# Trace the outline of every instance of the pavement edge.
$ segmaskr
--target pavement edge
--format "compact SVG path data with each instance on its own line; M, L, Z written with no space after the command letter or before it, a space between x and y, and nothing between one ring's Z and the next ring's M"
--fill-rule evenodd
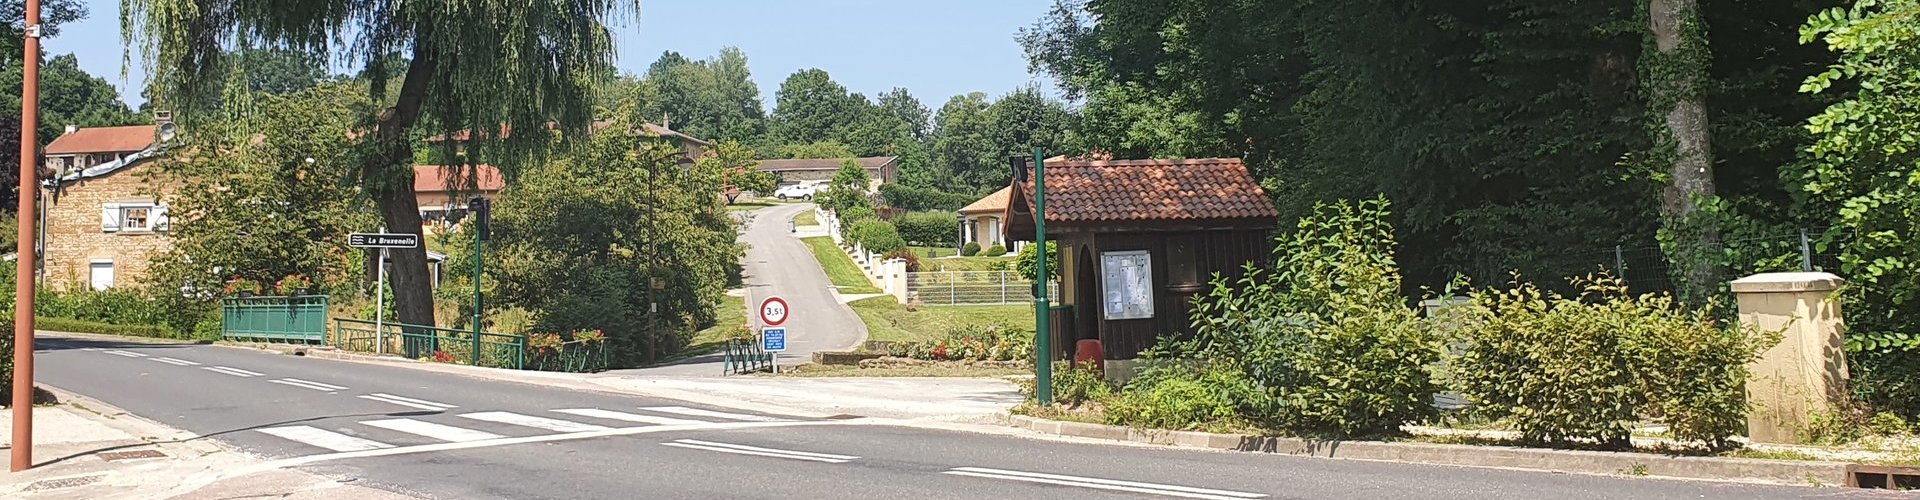
M1635 476L1720 481L1753 482L1806 486L1847 485L1848 463L1813 461L1788 461L1734 458L1674 456L1642 453L1536 449L1508 447L1366 441L1317 441L1297 438L1131 428L1120 426L1046 419L1012 414L1006 421L1012 427L1046 434L1136 443L1339 459L1346 459L1616 476Z

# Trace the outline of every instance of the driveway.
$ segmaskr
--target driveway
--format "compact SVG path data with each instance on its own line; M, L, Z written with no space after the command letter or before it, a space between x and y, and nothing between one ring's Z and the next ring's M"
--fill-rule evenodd
M850 350L866 340L868 333L864 324L848 306L839 302L828 278L806 245L789 232L789 221L798 214L815 209L813 204L784 204L755 210L740 240L749 246L743 259L746 293L742 307L747 308L749 317L757 326L757 305L768 296L780 296L790 307L789 319L784 324L788 329L788 350L780 355L783 360L810 360L812 352ZM612 371L608 373L659 376L722 376L724 359L717 353L650 368Z

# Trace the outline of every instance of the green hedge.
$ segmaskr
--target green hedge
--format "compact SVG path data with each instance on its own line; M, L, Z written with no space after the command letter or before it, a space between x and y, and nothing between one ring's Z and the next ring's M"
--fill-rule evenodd
M936 190L915 188L897 184L885 184L880 187L881 199L889 206L912 211L928 211L951 212L959 209L975 201L978 197L966 194L944 192Z
M901 236L893 224L877 219L868 219L853 224L848 232L849 239L860 244L864 250L876 253L887 253L907 247L907 243Z
M103 334L166 339L189 339L192 335L184 335L164 326L154 325L126 325L66 318L46 317L36 317L35 330L59 332Z
M941 212L910 212L897 217L892 220L902 238L912 244L923 246L950 247L955 244L959 227L959 223L954 214Z

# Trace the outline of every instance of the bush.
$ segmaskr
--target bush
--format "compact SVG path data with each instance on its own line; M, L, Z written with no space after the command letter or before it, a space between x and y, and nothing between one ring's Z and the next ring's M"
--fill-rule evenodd
M1670 296L1657 295L1630 296L1620 280L1606 277L1574 281L1583 291L1579 297L1563 297L1525 283L1509 290L1476 292L1471 303L1448 311L1462 353L1450 367L1458 389L1488 418L1505 418L1530 442L1559 445L1587 439L1612 448L1631 448L1630 433L1642 419L1657 418L1667 423L1674 438L1719 448L1731 445L1730 438L1745 431L1745 367L1773 337L1718 325L1710 311L1683 312Z
M1207 430L1245 426L1244 416L1266 399L1257 387L1237 370L1222 366L1199 366L1191 361L1170 363L1160 367L1144 370L1129 383L1126 390L1108 399L1104 417L1108 424L1186 430Z
M1004 256L1007 252L1006 248L1000 244L995 244L982 252L982 255L989 257L999 257Z
M1015 327L993 326L970 326L949 330L943 337L929 341L911 342L897 342L889 345L887 353L891 356L930 360L961 361L1006 361L1032 358L1033 352L1033 333L1029 330Z
M1242 279L1216 279L1211 293L1197 302L1192 314L1199 345L1207 346L1197 355L1226 365L1263 390L1275 403L1246 417L1253 422L1274 426L1295 434L1340 437L1363 437L1401 434L1400 426L1435 416L1432 397L1439 389L1426 370L1440 361L1440 344L1434 333L1400 297L1401 279L1393 259L1393 239L1384 199L1353 205L1318 206L1314 216L1301 219L1298 232L1278 245L1276 272L1262 272L1249 264Z
M0 334L0 404L11 405L11 392L13 384L13 361L14 355L13 333L15 324L10 314L4 319L0 319L0 329L4 329L4 334Z
M850 228L860 222L870 220L878 220L877 212L871 207L863 205L858 205L835 212L839 222L843 228Z
M937 190L916 188L898 184L883 184L880 188L881 199L889 206L912 211L937 211L950 212L960 209L973 202L977 198L966 194L948 193Z
M942 246L951 247L958 239L959 221L950 213L928 212L909 212L892 220L902 237L911 244L926 246Z
M855 223L848 232L849 239L860 244L866 251L878 253L888 253L906 248L906 241L902 238L893 224L876 219L870 219Z
M976 242L969 242L963 246L961 253L962 256L970 257L975 256L980 253L981 249L980 245Z
M1107 380L1099 369L1093 366L1071 367L1064 363L1055 363L1053 372L1052 387L1055 402L1075 406L1090 402L1105 402L1115 394L1115 387Z
M1029 244L1023 247L1017 253L1012 269L1029 281L1038 280L1035 267L1038 245ZM1060 271L1057 242L1050 241L1046 244L1048 261L1047 266L1055 281L1059 280Z
M906 248L902 248L888 252L884 257L887 259L901 259L905 261L907 272L919 272L921 269L919 258L911 249Z
M93 321L51 317L36 317L36 330L77 333L87 333L170 339L182 339L191 337L176 332L166 327L155 325L124 325Z

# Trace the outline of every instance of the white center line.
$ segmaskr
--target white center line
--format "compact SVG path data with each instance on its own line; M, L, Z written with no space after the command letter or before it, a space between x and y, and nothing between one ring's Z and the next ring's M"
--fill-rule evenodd
M676 406L665 406L661 407L644 407L639 409L648 411L677 414L691 416L717 418L741 421L774 422L790 421L786 419L757 415L723 412Z
M209 367L202 367L202 369L224 374L245 378L258 376L262 376L265 374L235 368L220 366L213 366Z
M609 427L562 420L545 418L506 412L481 412L476 413L461 414L460 417L477 420L536 428L567 433L611 430Z
M148 359L159 362L180 366L196 366L200 364L196 362L167 357L156 357L154 358L148 358Z
M777 456L783 458L788 458L823 461L833 463L843 463L860 457L841 455L776 449L689 439L679 439L671 443L662 443L666 445L683 445L682 447L728 452L744 452L764 456Z
M146 357L146 354L121 350L110 350L102 352L118 356L135 358Z
M393 445L363 439L308 426L287 426L261 429L258 431L271 435L339 452L361 451L393 448Z
M704 421L644 415L597 409L558 409L552 411L594 418L599 418L660 425L693 425L711 423Z
M1127 481L984 468L974 467L961 467L942 472L944 474L1027 482L1149 494L1155 495L1212 500L1229 500L1263 498L1267 496L1263 494Z
M321 391L330 392L345 390L349 388L339 386L290 378L284 378L272 380L269 382Z
M467 442L503 438L503 436L487 432L451 426L411 419L390 419L384 420L363 421L362 424L435 439L450 442Z
M380 393L374 393L366 395L357 396L358 398L377 401L431 411L441 411L458 407L453 405Z

